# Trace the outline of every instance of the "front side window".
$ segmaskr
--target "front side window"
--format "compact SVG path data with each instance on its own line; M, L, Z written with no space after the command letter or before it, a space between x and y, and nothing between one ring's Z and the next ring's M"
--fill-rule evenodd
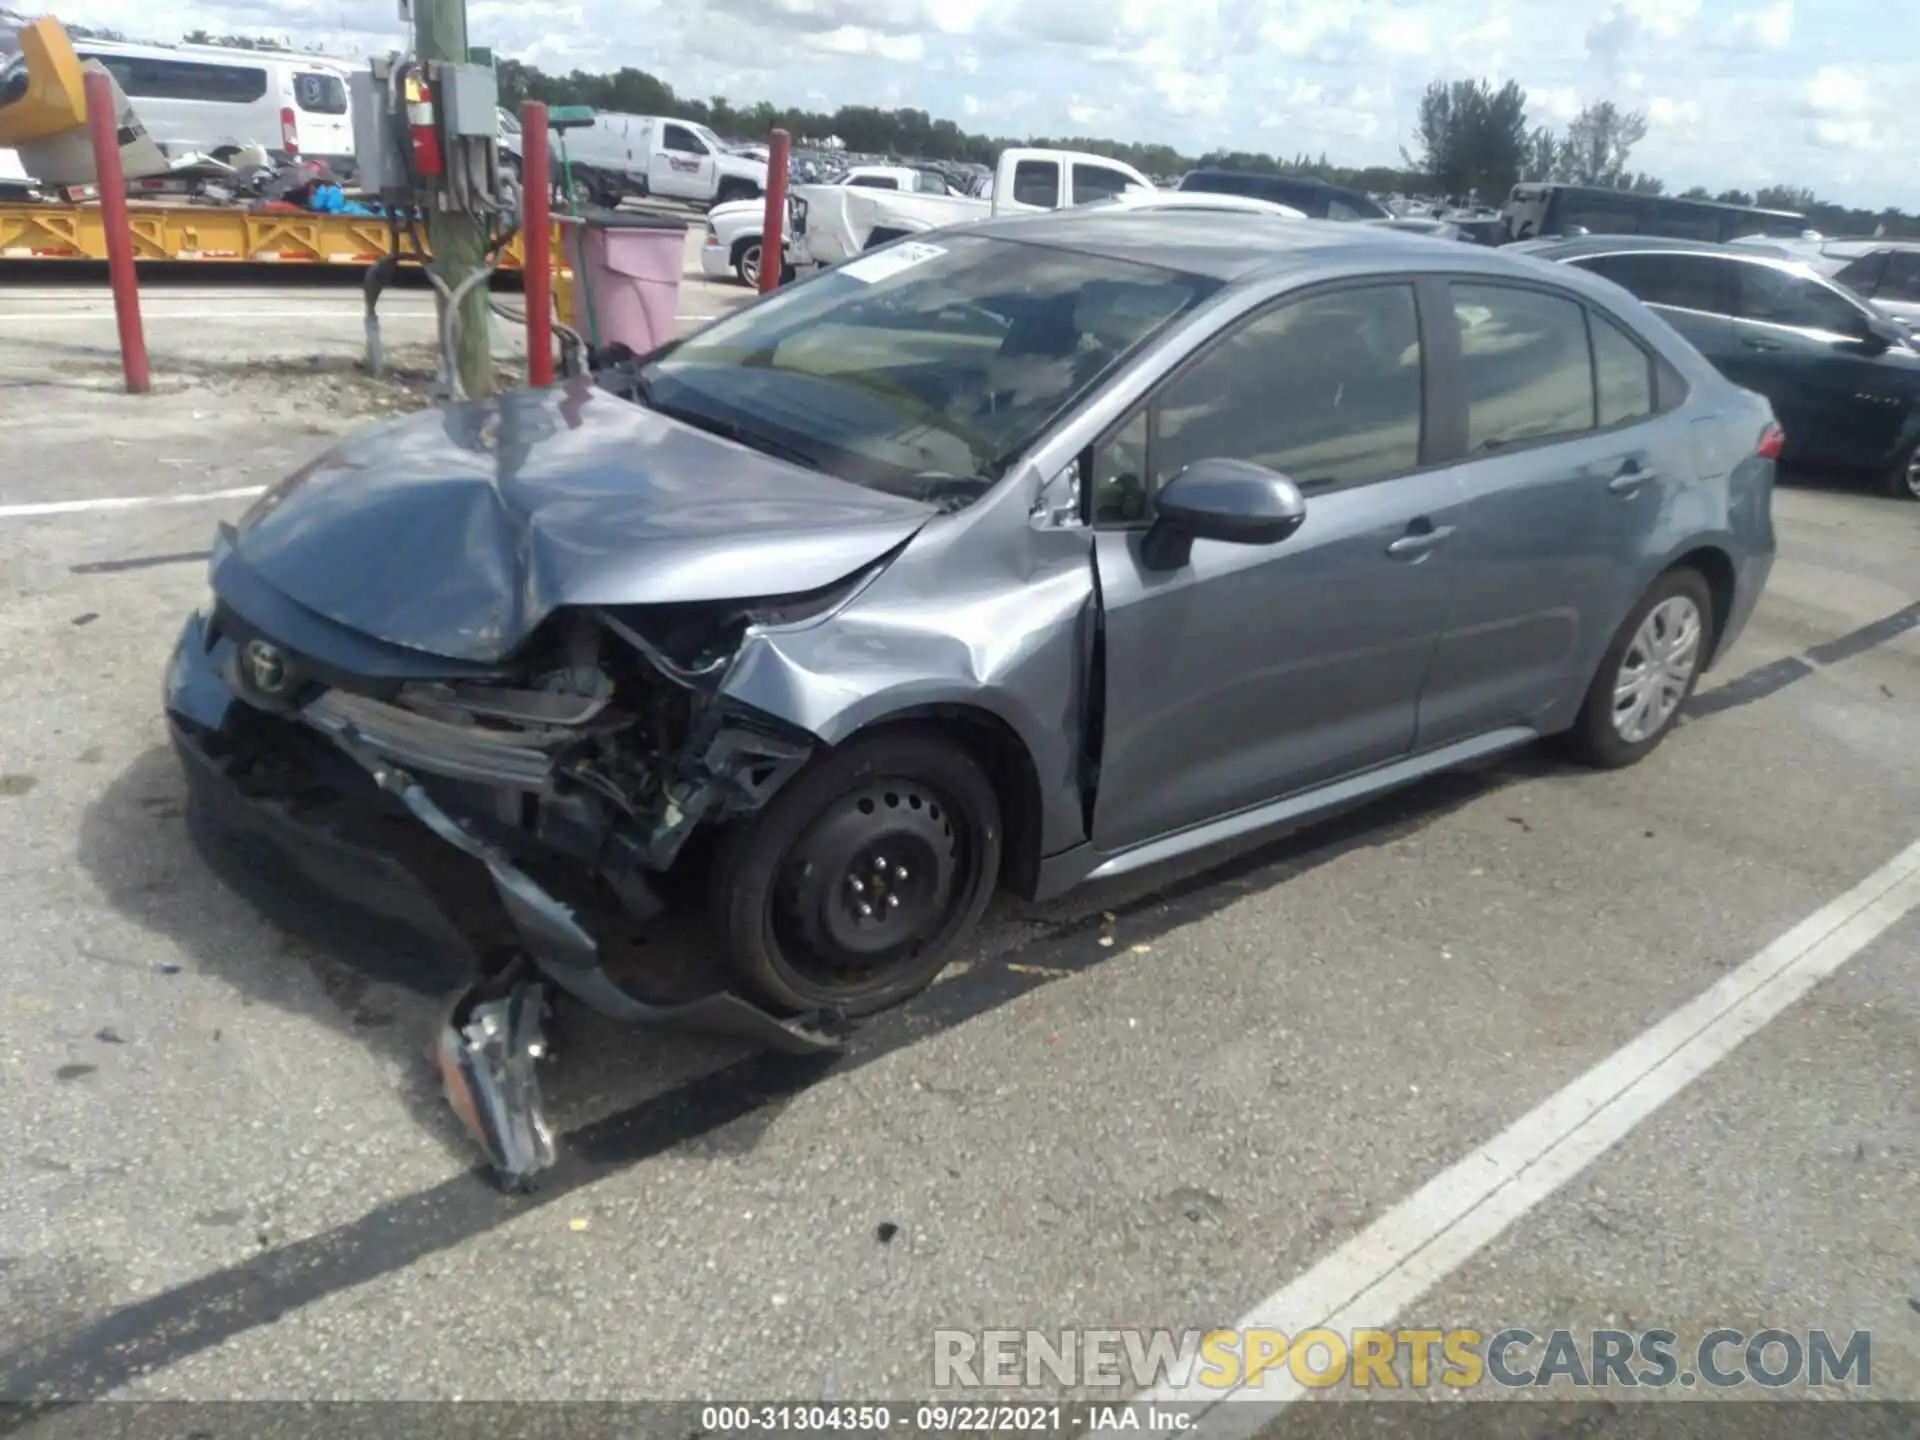
M856 176L848 182L851 187L891 190L898 190L899 184L895 178L888 176Z
M1593 428L1595 420L1594 375L1583 306L1569 298L1508 286L1455 283L1451 287L1462 352L1462 369L1468 395L1468 449L1474 455L1517 445L1580 434Z
M345 115L349 108L346 86L339 76L320 72L309 72L297 75L294 80L294 92L297 106L306 112L330 115Z
M1879 298L1906 303L1920 303L1920 251L1897 251L1890 256L1885 276L1877 293Z
M1149 517L1151 496L1189 465L1204 459L1242 459L1285 474L1307 491L1364 483L1414 469L1420 462L1423 411L1422 348L1414 290L1394 283L1346 289L1287 302L1237 327L1166 384L1151 403L1153 441L1148 456L1144 428L1132 423L1096 454L1092 479L1094 516L1108 523L1139 523Z
M1642 253L1576 259L1572 263L1601 275L1624 288L1645 303L1712 314L1725 314L1731 311L1730 283L1726 268L1728 263L1704 256Z
M1840 294L1790 272L1747 262L1738 266L1737 315L1742 319L1842 335L1856 334L1862 327L1862 314Z
M670 124L665 127L661 146L666 151L704 156L709 153L708 149L692 131L683 126Z
M641 373L653 408L762 450L873 488L931 498L980 494L1060 416L1091 394L1146 341L1218 288L1215 280L1154 266L972 236L949 236L936 242L909 238L849 261L666 347Z

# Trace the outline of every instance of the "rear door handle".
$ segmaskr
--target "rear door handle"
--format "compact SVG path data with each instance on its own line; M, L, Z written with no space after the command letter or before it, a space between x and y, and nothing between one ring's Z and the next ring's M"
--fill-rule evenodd
M1650 469L1636 467L1622 470L1610 480L1607 487L1611 493L1620 496L1630 498L1645 485L1658 478L1657 472Z
M1424 554L1453 534L1456 526L1441 526L1408 533L1390 543L1387 549L1388 555L1398 558L1416 557Z
M1771 353L1780 351L1784 348L1780 343L1767 340L1747 338L1742 340L1743 347L1753 351Z

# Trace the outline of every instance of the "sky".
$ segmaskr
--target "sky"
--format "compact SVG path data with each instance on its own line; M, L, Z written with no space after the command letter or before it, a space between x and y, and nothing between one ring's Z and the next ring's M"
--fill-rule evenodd
M1920 211L1920 0L556 0L468 0L471 40L554 71L635 66L658 75L679 93L831 110L843 104L913 105L974 131L1008 136L1073 134L1171 143L1189 155L1216 148L1327 156L1338 164L1394 163L1411 142L1420 92L1432 78L1517 79L1530 93L1532 119L1559 127L1585 103L1606 98L1646 115L1650 129L1630 165L1662 176L1671 190L1795 184L1842 203ZM384 52L403 40L398 0L66 0L60 18L165 41L192 29L281 35L351 54Z

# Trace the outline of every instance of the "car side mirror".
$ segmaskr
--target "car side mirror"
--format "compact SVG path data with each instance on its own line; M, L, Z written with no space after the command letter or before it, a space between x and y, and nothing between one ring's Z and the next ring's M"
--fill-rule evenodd
M1883 354L1894 346L1908 343L1909 331L1907 326L1893 319L1876 316L1864 316L1862 330L1854 338L1859 349L1868 354Z
M1151 569L1174 569L1189 563L1192 540L1203 539L1242 544L1269 545L1284 541L1301 527L1306 517L1306 502L1297 484L1284 475L1249 461L1218 458L1201 460L1183 470L1164 486L1154 500L1155 519L1142 541L1141 559Z

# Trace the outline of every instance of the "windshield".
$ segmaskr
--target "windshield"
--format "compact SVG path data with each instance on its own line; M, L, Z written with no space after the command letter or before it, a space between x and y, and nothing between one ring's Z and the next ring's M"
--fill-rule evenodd
M913 496L970 498L983 490L1062 413L1092 391L1144 342L1219 286L1214 280L1142 264L975 236L901 241L876 249L690 336L664 352L640 373L646 403L688 422L860 484Z

